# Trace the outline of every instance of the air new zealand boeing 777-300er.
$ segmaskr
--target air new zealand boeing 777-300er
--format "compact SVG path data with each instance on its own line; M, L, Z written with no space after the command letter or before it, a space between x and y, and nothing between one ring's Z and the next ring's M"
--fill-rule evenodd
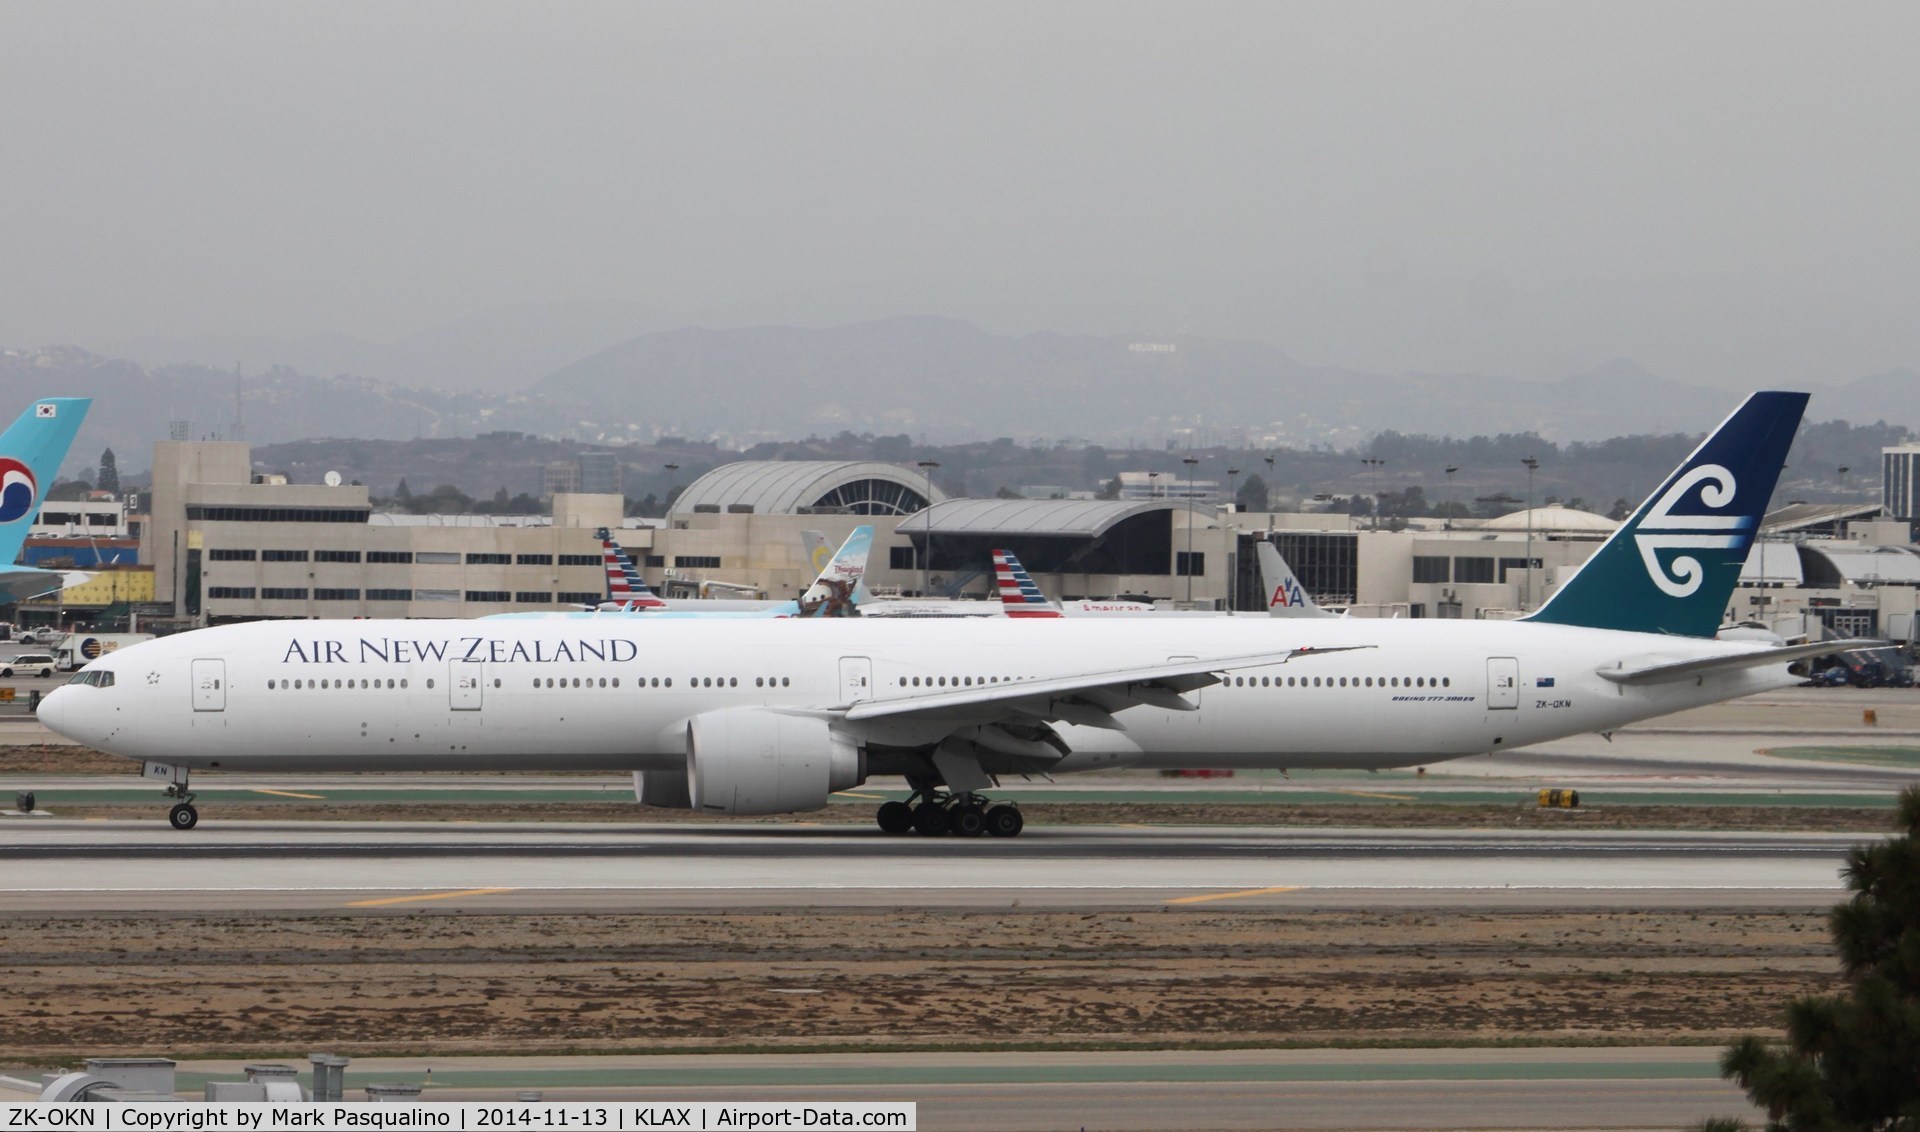
M1024 822L1017 807L988 798L997 776L1138 767L1396 768L1521 747L1789 685L1789 663L1836 645L1780 646L1714 639L1808 398L1802 393L1753 393L1538 611L1518 621L1221 618L659 619L644 616L486 621L272 621L212 627L135 645L97 660L42 702L40 720L65 737L135 761L174 798L173 825L195 825L189 771L476 770L631 770L639 802L723 815L808 811L872 776L904 776L913 796L880 806L877 822L889 832L1016 835Z

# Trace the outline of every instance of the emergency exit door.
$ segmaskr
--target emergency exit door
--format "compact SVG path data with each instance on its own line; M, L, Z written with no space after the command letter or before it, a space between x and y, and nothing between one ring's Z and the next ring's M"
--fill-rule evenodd
M1495 657L1487 660L1488 689L1487 704L1489 709L1516 709L1519 705L1519 680L1517 658Z
M871 683L871 660L865 657L842 657L840 661L840 679L843 702L852 703L872 698Z
M455 659L450 664L449 682L450 696L450 705L453 710L480 710L483 705L483 660Z

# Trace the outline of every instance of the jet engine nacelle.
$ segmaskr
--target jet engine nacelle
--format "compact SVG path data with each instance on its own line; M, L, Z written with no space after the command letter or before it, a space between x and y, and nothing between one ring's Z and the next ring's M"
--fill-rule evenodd
M634 771L633 776L635 799L643 805L665 808L692 809L688 775L686 771Z
M706 812L751 815L815 810L826 805L829 793L859 785L865 778L863 755L855 741L833 730L825 720L781 713L763 708L735 708L694 716L689 726L690 743L687 778L693 809Z

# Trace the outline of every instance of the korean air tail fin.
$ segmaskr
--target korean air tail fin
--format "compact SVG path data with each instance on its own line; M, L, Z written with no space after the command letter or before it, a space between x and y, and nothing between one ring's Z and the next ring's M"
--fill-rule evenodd
M1711 639L1726 619L1727 605L1773 492L1809 397L1797 392L1755 392L1711 434L1528 621Z
M813 584L799 600L797 617L828 617L854 615L872 543L873 529L869 524L856 527L823 569Z
M640 611L666 608L666 603L651 591L639 574L625 551L613 538L609 529L602 528L595 530L595 537L602 541L603 561L607 582L607 604L622 610Z
M1042 593L1026 569L1012 552L995 548L992 552L996 587L1006 616L1024 618L1056 618L1064 616L1062 611Z
M53 486L61 466L92 402L89 398L50 397L33 401L0 437L0 601L11 601L59 590L68 580L63 573L15 565L47 490Z
M1267 611L1270 616L1296 618L1327 618L1339 616L1318 606L1306 593L1272 542L1262 540L1257 545L1257 558L1262 582L1267 594Z

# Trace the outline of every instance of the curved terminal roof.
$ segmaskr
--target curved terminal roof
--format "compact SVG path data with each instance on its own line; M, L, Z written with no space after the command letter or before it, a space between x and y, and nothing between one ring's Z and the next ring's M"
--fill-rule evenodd
M1804 576L1799 547L1794 543L1782 540L1756 539L1743 565L1740 581L1741 585L1781 585L1797 587L1803 584Z
M749 511L756 514L797 514L802 508L833 507L861 514L908 514L920 511L927 505L925 476L913 469L879 461L742 461L721 466L696 479L676 498L671 510L674 515L690 515L700 508L721 511ZM936 501L945 497L936 486L932 491Z
M1176 500L1130 501L1087 500L967 499L937 501L928 511L901 521L897 533L911 537L930 531L936 535L982 535L1098 538L1127 519L1157 511L1185 510L1210 514L1214 509Z
M1480 529L1502 531L1524 531L1530 527L1537 532L1559 532L1609 534L1618 527L1618 523L1601 515L1560 505L1551 505L1512 512L1486 521Z
M1807 583L1817 586L1835 585L1842 581L1858 586L1895 585L1920 585L1920 555L1907 546L1874 546L1836 542L1809 542L1798 544L1802 554L1814 560L1802 564Z

